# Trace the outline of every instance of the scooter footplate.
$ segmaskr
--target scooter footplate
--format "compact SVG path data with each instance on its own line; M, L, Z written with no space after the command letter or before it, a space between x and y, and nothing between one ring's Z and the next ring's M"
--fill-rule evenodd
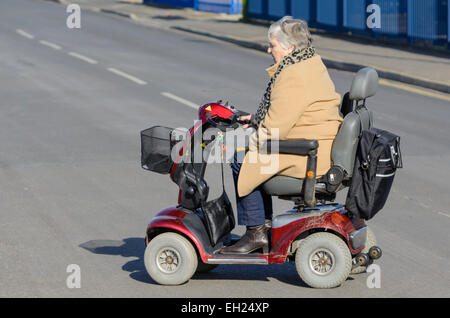
M208 259L208 263L213 264L268 264L268 255L257 253L252 253L250 254L216 254L212 257Z

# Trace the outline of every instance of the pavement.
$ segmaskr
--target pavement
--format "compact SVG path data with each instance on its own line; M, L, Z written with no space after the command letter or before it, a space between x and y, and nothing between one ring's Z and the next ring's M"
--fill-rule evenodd
M450 52L426 51L409 47L390 46L372 41L354 37L345 37L316 30L311 30L313 35L313 42L328 68L354 72L363 67L369 66L377 70L381 78L387 79L438 91L450 94ZM113 14L131 19L140 24L159 28L176 30L193 33L229 42L252 49L263 51L267 51L267 25L259 23L247 23L241 21L242 16L195 11L189 8L178 8L156 4L143 4L141 0L79 0L75 2L84 10L100 11L109 14ZM67 5L72 2L66 0L50 0Z

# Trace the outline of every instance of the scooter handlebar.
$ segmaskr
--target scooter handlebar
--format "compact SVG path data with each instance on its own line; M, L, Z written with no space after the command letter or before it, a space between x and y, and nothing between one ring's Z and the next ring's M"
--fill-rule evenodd
M251 115L249 113L242 111L238 111L228 118L226 118L216 117L209 122L215 122L214 126L224 131L228 128L237 129L241 125L252 125L254 124L252 120L241 120L239 119L243 116Z
M252 121L250 120L239 120L238 118L237 122L242 125L248 124L252 124Z

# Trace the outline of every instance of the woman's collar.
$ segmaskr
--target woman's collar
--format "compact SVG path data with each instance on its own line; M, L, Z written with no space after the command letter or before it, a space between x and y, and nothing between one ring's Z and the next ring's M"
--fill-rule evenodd
M297 61L306 59L312 57L316 54L315 48L311 46L300 50L300 49L295 50L291 53L283 58L282 60L277 63L273 64L273 65L266 69L266 71L269 75L271 78L275 74L281 62L282 63L289 55L292 59L292 57ZM310 55L305 57L304 58L305 55Z
M274 77L273 76L277 70L279 65L281 62L280 60L279 62L274 64L268 68L267 67L266 71L270 77Z

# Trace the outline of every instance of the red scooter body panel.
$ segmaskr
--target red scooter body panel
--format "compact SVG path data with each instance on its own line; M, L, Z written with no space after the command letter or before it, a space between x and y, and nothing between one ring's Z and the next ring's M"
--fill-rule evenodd
M147 228L145 242L147 246L149 239L149 235L152 230L163 229L167 229L184 234L187 237L194 243L200 255L201 259L205 262L207 261L207 257L204 252L203 248L197 237L186 228L182 221L182 219L188 214L175 206L171 206L164 209L157 213L152 219Z
M281 227L272 229L272 246L269 261L271 263L281 264L285 262L289 248L292 243L298 236L304 232L312 229L331 230L339 234L346 242L353 256L363 249L363 246L357 250L354 250L351 245L349 239L350 234L356 229L349 218L338 211L332 211L330 212L326 212L320 215L300 219L292 222Z

